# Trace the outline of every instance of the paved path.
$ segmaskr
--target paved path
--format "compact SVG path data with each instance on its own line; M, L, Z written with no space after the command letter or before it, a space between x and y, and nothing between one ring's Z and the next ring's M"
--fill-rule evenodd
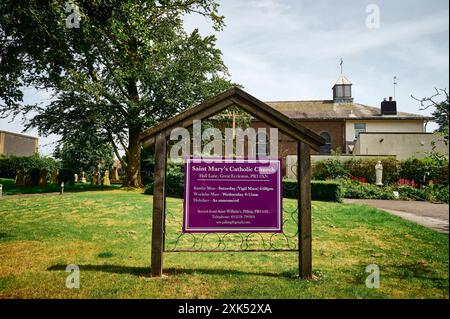
M386 211L403 218L433 229L443 233L449 233L449 204L435 204L427 202L415 201L387 200L354 199L344 199L344 203L348 203L363 204L375 207Z

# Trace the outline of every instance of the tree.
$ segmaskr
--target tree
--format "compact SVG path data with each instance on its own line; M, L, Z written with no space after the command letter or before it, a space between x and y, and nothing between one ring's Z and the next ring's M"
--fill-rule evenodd
M436 132L442 135L447 146L448 145L449 137L449 94L446 89L439 89L435 88L436 93L432 96L419 99L411 95L411 97L421 103L421 110L425 110L429 108L434 107L435 109L432 114L435 120L439 127ZM441 96L445 99L438 100Z
M76 138L67 138L61 141L54 151L54 157L61 160L63 168L70 169L77 173L82 171L89 172L93 172L100 165L106 170L110 169L114 162L114 154L112 146L107 141L100 139L97 135L89 134L84 134L83 136L79 136Z
M231 87L227 70L221 58L221 51L215 47L216 38L212 36L202 37L196 29L189 34L183 27L183 16L190 14L199 14L209 19L217 32L224 27L223 17L217 14L218 4L213 0L154 0L150 1L94 0L80 0L70 4L60 0L48 1L27 1L1 0L0 8L0 115L5 116L31 112L36 115L28 122L27 127L37 127L41 134L46 135L53 133L63 136L80 136L86 128L95 128L95 134L108 140L118 158L122 159L120 149L125 150L126 160L122 162L127 178L126 186L141 187L139 135L141 131L210 96ZM50 91L52 95L51 103L28 105L23 104L23 90L27 87Z

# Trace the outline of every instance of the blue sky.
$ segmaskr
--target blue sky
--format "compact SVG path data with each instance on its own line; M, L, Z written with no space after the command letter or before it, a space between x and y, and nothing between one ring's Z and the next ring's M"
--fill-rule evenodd
M399 111L429 115L429 111L419 111L420 104L410 97L411 93L418 97L429 96L434 93L434 87L449 88L449 2L445 0L408 0L372 1L350 0L333 1L264 0L225 0L221 2L220 13L225 15L226 28L217 35L217 45L222 50L224 60L229 69L233 81L242 84L245 90L262 100L289 100L332 99L331 87L339 76L339 63L341 56L344 61L344 73L353 83L353 94L356 102L378 106L383 98L393 95L392 79L395 74L399 78L396 93ZM186 17L186 29L198 27L203 35L214 33L210 25L202 16ZM379 9L379 28L366 27L367 5L376 4ZM18 117L13 123L0 119L0 129L21 132L23 127ZM50 96L46 93L29 90L26 95L26 101L44 101ZM40 138L41 152L47 154L51 152L55 137ZM31 135L36 135L36 131L30 131Z

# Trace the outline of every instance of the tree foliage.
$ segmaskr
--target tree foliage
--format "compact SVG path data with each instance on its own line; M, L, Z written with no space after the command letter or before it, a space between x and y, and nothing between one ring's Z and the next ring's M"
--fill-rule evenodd
M114 154L112 146L105 141L99 138L95 135L88 136L84 135L71 139L66 139L57 146L54 153L55 158L60 159L63 168L72 170L74 172L80 174L81 171L85 171L88 174L92 173L99 166L105 170L109 170L113 164L114 160Z
M72 2L77 6L68 6L66 1L2 0L0 4L0 99L1 115L6 116L33 111L35 115L27 127L37 127L42 135L54 133L64 137L78 135L87 128L95 130L95 134L110 141L118 159L120 149L125 150L127 162L123 163L128 179L128 186L140 186L140 150L139 135L143 129L151 126L198 102L231 86L226 68L221 58L221 51L215 47L216 36L202 36L197 29L187 33L184 27L183 18L189 14L199 14L209 19L217 32L224 26L223 17L218 14L218 4L213 0L139 0L133 1L111 0L80 0ZM27 105L23 104L23 90L28 86L52 93L51 103ZM79 21L79 27L67 28L66 21L72 26Z
M439 89L435 88L436 93L432 96L419 99L413 96L411 97L413 98L421 103L421 110L425 110L429 108L435 108L432 114L436 123L438 124L438 128L436 132L443 136L445 143L448 144L449 138L449 103L450 101L449 94L446 89Z
M37 153L31 156L0 156L0 177L7 178L14 178L18 171L22 171L22 173L30 175L34 171L44 171L47 173L47 177L50 177L52 173L56 170L61 168L60 162L57 161L51 157L41 156Z

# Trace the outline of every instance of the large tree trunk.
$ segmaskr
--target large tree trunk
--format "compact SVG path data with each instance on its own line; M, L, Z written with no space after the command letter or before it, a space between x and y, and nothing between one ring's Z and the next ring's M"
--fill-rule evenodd
M141 144L139 138L139 130L130 130L129 135L129 142L127 156L127 165L125 169L126 177L125 186L132 187L142 187L141 174Z

